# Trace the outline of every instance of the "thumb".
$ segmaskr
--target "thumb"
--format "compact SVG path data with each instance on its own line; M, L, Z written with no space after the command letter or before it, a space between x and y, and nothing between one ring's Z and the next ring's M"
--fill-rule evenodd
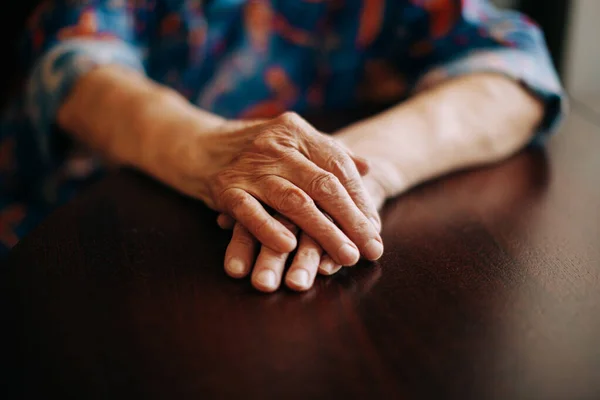
M217 223L221 229L228 230L232 229L234 226L236 221L231 217L228 215L223 213L219 215L217 219Z

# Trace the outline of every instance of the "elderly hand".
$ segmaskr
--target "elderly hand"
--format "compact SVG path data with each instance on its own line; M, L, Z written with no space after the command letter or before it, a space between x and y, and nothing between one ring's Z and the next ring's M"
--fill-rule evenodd
M221 213L218 219L218 224L224 229L234 228L232 238L225 255L225 271L233 278L244 278L252 271L252 285L257 289L264 292L272 292L278 289L282 280L286 263L291 254L287 252L278 252L264 246L259 249L257 241L248 230L228 216ZM314 282L317 272L323 275L331 275L339 271L343 267L324 252L322 247L318 244L305 232L300 232L298 248L294 256L290 267L286 274L285 283L290 289L298 291L305 291L311 288ZM373 203L378 209L383 205L385 198L384 192L374 180L367 177L364 182ZM275 218L293 232L297 232L298 228L288 220L279 215Z
M202 200L213 209L231 215L265 246L280 252L291 252L297 245L296 237L269 213L265 207L270 207L296 224L324 248L337 263L350 266L357 262L361 253L368 259L379 259L383 250L378 231L378 215L363 186L357 166L364 164L331 138L319 132L295 113L285 113L276 118L263 121L229 121L194 106L180 94L156 84L138 74L119 68L103 67L90 72L80 79L58 114L58 125L117 164L135 167L183 193ZM323 212L329 213L334 222L330 221Z
M368 168L365 161L355 157L333 139L317 131L308 123L294 113L286 113L277 118L257 123L228 122L214 135L208 134L200 135L197 148L211 161L204 166L192 161L201 158L192 153L189 161L188 184L181 190L203 200L211 207L234 218L240 225L236 232L246 231L274 253L290 253L297 245L296 237L285 225L285 220L271 215L263 205L267 206L297 226L323 248L335 263L347 266L357 263L361 253L368 260L377 260L384 249L378 232L380 224L377 210L363 184L357 165L363 169Z

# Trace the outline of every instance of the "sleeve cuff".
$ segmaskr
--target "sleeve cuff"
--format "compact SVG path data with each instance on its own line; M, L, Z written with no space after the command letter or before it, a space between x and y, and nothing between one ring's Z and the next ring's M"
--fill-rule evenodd
M85 74L98 66L110 64L118 64L141 71L145 71L140 56L131 46L123 42L117 41L105 41L85 39L72 39L58 44L42 57L34 66L28 82L26 97L26 112L32 127L41 162L47 165L54 164L51 150L50 135L58 111L61 105L78 79Z
M530 144L535 145L542 145L552 133L557 130L568 111L569 106L567 97L553 68L549 57L545 56L543 60L522 51L513 49L504 49L491 51L477 51L433 69L428 72L418 80L415 91L420 91L439 84L448 79L479 72L490 72L503 74L521 83L531 92L543 101L545 106L544 116Z

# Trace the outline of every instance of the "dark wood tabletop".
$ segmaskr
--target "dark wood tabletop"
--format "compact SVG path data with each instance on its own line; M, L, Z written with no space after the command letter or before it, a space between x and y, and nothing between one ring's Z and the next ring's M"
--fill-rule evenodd
M222 260L229 235L217 229L214 212L138 174L124 170L106 178L60 209L16 247L2 273L2 352L4 392L15 397L42 398L152 398L328 398L591 399L600 397L600 124L575 111L546 150L528 150L496 166L455 174L417 188L387 204L383 211L385 254L378 264L363 264L328 278L318 278L314 289L302 295L284 289L268 296L254 291L249 282L232 280L223 273Z

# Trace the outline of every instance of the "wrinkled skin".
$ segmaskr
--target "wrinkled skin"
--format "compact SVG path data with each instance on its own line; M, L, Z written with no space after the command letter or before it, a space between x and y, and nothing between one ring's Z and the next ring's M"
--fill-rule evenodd
M286 113L276 118L252 124L225 124L224 129L231 130L225 136L233 140L223 140L223 132L219 133L223 150L221 156L213 154L211 160L221 160L212 164L209 171L203 171L203 185L196 195L217 211L230 216L239 224L236 232L246 232L274 253L285 254L294 250L298 244L295 234L296 226L322 248L336 264L350 266L357 263L361 255L370 260L378 259L384 251L379 233L380 223L377 209L361 178L361 173L368 171L368 164L363 160L354 156L333 139L319 132L295 113ZM268 213L270 209L282 217L276 217ZM308 242L301 237L299 241Z
M260 246L251 233L229 216L221 214L217 220L220 227L224 229L233 229L233 234L225 256L225 270L232 278L245 278L252 272L251 282L256 289L265 292L272 292L278 289L282 283L285 266L291 254L287 252L278 252L264 246ZM322 247L304 232L300 232L294 224L280 215L275 218L282 223L291 231L299 234L299 238L297 250L285 277L285 285L294 291L305 291L311 288L318 273L324 275L333 275L341 269L342 265L336 262L324 252ZM364 182L373 203L377 209L381 208L385 200L385 195L376 182L366 177Z

